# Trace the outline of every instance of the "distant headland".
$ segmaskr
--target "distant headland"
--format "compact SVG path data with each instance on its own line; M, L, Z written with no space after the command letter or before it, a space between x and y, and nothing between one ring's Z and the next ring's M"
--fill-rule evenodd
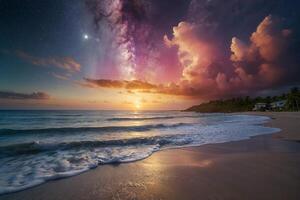
M223 100L214 100L198 105L193 106L183 111L190 111L208 113L220 112L225 113L237 112L256 111L300 111L300 90L296 87L291 89L288 93L285 93L279 96L274 96L260 97L252 98L248 96L244 97L234 98Z

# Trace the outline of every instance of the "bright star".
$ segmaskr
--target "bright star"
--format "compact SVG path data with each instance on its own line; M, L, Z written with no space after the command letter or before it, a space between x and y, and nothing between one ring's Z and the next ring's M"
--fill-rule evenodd
M85 40L89 39L89 36L86 34L83 35L83 36Z

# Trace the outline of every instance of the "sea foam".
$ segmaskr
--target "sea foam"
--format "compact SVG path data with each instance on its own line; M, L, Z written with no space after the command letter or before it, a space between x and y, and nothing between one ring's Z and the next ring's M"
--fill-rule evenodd
M122 163L140 160L150 156L153 152L169 148L174 148L226 142L247 139L253 136L277 132L279 129L262 126L270 119L268 117L243 115L217 114L204 114L177 112L146 112L142 113L120 112L90 112L84 111L64 112L60 111L49 113L28 113L6 113L7 118L0 118L0 122L5 121L8 125L0 128L0 194L18 191L40 184L46 181L75 175L104 164ZM41 122L40 115L54 120ZM22 120L30 114L31 122L26 123ZM21 123L22 127L14 124ZM59 116L60 120L54 121ZM61 118L65 119L65 127L64 122Z

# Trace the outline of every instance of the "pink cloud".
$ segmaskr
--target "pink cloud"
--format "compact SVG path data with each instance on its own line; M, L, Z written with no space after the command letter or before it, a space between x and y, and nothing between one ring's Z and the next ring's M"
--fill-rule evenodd
M256 31L251 35L250 40L250 44L248 45L236 38L232 38L231 50L232 52L231 59L233 63L236 68L237 76L235 79L240 79L240 81L244 81L248 87L258 87L263 88L268 87L280 81L280 79L284 77L286 69L284 65L288 65L282 61L286 60L285 59L285 54L288 46L291 42L291 35L292 31L288 29L281 29L281 20L273 16L269 15L259 24ZM252 69L251 73L249 69L248 71L249 65Z
M174 83L164 84L153 84L152 82L134 80L130 81L123 80L119 81L107 80L97 80L87 79L81 85L92 87L98 87L121 88L133 91L153 93L157 93L195 97L203 99L209 99L219 97L226 97L243 94L248 94L254 91L263 89L267 89L278 83L285 75L286 66L284 62L286 54L286 49L291 42L291 37L292 31L288 29L282 28L282 20L268 15L258 26L255 32L252 33L247 42L244 42L236 37L232 38L230 49L232 53L227 62L221 63L218 60L218 52L213 44L206 41L199 33L197 25L186 22L181 22L173 28L172 38L170 38L165 35L163 39L165 44L168 48L175 49L177 54L177 60L180 66L177 68L178 72L178 78ZM156 73L155 76L163 76Z

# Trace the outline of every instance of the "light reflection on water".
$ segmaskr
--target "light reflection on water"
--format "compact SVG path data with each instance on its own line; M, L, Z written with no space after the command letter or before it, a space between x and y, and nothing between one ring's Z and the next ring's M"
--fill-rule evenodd
M33 186L54 178L72 176L102 164L130 162L146 158L156 151L164 149L188 146L195 146L212 143L218 143L246 139L252 136L271 133L279 130L275 128L269 128L262 125L269 118L256 116L221 114L207 114L170 111L147 111L143 112L115 111L0 111L0 123L6 125L1 125L0 130L0 193L15 191ZM176 163L178 166L183 165L198 167L208 167L214 164L212 160L202 160L194 163L193 158L182 158L178 155ZM167 160L153 160L150 166L153 170L159 170L168 166Z

